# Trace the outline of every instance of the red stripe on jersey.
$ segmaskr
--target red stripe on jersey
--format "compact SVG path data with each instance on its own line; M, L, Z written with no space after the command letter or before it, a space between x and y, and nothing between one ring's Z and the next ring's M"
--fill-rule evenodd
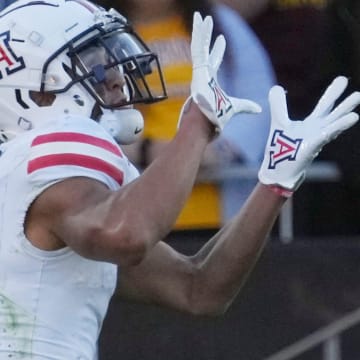
M102 148L122 157L122 154L119 148L114 144L106 140L96 137L79 133L69 132L58 132L37 136L32 142L31 146L34 146L54 142L75 142L88 144L96 146Z
M79 166L91 169L100 171L110 176L122 186L123 180L123 172L117 168L110 164L98 158L93 157L84 155L74 154L52 154L54 155L49 155L38 157L33 160L29 161L28 166L28 173L30 174L34 171L49 167L62 165L75 166Z

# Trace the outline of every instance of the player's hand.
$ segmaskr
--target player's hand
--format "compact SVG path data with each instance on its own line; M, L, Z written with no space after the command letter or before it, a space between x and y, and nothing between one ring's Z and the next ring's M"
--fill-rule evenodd
M213 28L213 20L211 16L207 16L203 20L199 12L195 12L193 21L193 25L191 45L191 52L193 68L191 87L191 96L194 102L197 104L201 111L217 129L222 130L223 128L233 115L240 112L249 113L257 113L261 112L261 107L253 101L228 96L219 85L217 81L217 71L222 61L226 45L225 39L223 35L219 35L216 39L213 47L210 53L210 45Z
M348 79L340 75L330 85L323 94L312 113L302 121L293 121L289 119L285 93L283 87L275 86L270 90L269 97L271 112L271 127L265 151L264 159L258 175L261 183L268 185L276 185L292 191L296 190L304 179L307 167L319 153L324 145L334 139L342 132L355 124L360 116L352 110L360 103L360 92L354 92L334 108L335 103L347 87Z

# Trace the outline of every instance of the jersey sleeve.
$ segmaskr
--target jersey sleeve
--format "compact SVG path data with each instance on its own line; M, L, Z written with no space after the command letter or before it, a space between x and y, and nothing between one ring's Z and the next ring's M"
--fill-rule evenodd
M126 176L129 171L130 165L127 159L113 138L97 123L91 119L83 118L67 117L56 122L55 126L50 126L35 135L31 142L27 168L27 172L29 180L32 184L41 187L46 184L57 182L66 178L83 176L98 180L103 183L111 189L115 190L122 186L126 181Z

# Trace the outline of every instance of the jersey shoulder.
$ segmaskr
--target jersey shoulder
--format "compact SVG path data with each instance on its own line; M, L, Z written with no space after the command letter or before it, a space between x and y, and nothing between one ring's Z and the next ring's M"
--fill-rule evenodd
M27 174L31 183L39 185L46 183L59 181L71 177L85 176L98 180L106 184L110 188L115 189L123 185L125 174L129 165L127 160L120 148L113 138L97 123L91 119L83 117L69 115L57 119L52 123L35 132L30 144L28 161L27 166Z

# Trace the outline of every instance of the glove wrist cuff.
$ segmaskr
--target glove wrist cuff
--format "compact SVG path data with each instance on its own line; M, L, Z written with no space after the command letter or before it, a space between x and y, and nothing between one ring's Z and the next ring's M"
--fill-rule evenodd
M286 189L277 185L268 185L268 188L273 192L283 197L288 198L292 197L294 191Z

